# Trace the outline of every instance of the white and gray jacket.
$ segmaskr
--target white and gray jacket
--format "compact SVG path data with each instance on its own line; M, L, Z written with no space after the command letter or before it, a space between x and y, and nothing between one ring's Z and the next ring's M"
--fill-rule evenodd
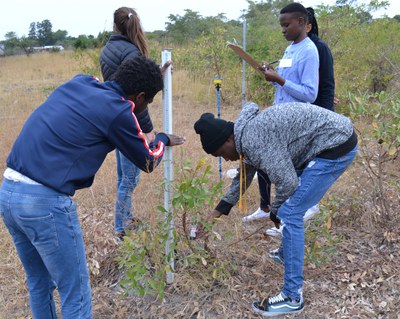
M350 119L344 116L308 103L291 102L272 106L260 112L258 105L249 101L243 108L234 125L234 135L237 152L245 157L246 168L246 187L250 185L257 170L261 170L267 174L276 191L275 198L271 206L271 212L276 214L278 209L297 189L299 181L296 171L303 168L307 163L319 155L344 144L348 145L347 141L352 140L351 147L346 153L356 146L357 142ZM227 215L231 208L238 202L240 194L240 179L238 173L233 182L215 209Z

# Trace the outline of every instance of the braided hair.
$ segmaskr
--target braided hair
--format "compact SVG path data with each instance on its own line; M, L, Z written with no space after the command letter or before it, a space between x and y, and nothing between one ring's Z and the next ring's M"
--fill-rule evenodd
M308 20L312 27L309 33L313 33L318 36L319 35L318 28L317 19L316 21L314 9L312 7L308 7L307 9L306 7L308 18Z

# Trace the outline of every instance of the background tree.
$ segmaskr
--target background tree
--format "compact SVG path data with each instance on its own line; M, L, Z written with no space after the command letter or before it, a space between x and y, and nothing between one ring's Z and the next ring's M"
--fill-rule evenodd
M202 17L196 12L185 8L185 12L184 16L170 14L168 18L171 21L166 23L166 36L174 42L178 44L192 42L202 35L207 36L212 33L213 30L218 27L223 27L227 20L224 14L221 13L214 17Z
M4 51L6 55L11 55L15 54L16 50L18 49L19 41L16 32L12 31L5 33L5 40L3 41L4 47Z
M63 44L66 39L68 35L68 32L65 30L58 30L52 34L52 43L55 44Z
M52 25L50 21L46 19L41 22L37 22L36 27L37 37L39 45L43 46L47 45L51 45L54 44L53 40Z
M77 39L75 41L73 45L75 49L78 49L82 50L91 49L97 47L97 41L94 37L93 35L85 36L87 35L79 35Z
M33 39L29 37L22 36L19 40L18 38L18 47L22 49L28 57L31 53L33 53L33 49L32 48L35 44L36 41Z
M29 38L36 41L37 39L36 27L36 23L35 22L31 22L30 24L28 36Z
M103 47L107 42L112 34L112 31L104 31L99 33L97 37L97 42L98 47Z

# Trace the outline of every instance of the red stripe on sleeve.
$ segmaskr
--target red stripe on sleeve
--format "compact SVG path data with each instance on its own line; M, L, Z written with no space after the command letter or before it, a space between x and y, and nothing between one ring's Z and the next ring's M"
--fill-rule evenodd
M131 113L136 125L138 129L137 134L142 140L142 142L145 147L148 151L149 155L150 155L156 158L156 159L162 156L164 152L165 148L165 144L163 142L159 141L157 145L157 148L153 150L149 147L147 140L143 133L141 129L138 121L134 113L135 105L133 101L129 100L128 100L131 104Z

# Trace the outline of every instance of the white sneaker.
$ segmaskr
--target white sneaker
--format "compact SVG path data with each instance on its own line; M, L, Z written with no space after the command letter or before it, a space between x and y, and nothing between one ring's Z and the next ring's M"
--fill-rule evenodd
M282 237L283 225L281 224L282 225L278 228L274 227L270 228L265 231L265 234L272 237Z
M318 204L317 204L313 206L307 210L304 216L304 222L308 221L310 218L320 211L319 206Z
M261 219L268 218L269 218L270 214L271 213L263 211L261 208L258 208L255 212L249 215L242 218L242 222L249 222Z

